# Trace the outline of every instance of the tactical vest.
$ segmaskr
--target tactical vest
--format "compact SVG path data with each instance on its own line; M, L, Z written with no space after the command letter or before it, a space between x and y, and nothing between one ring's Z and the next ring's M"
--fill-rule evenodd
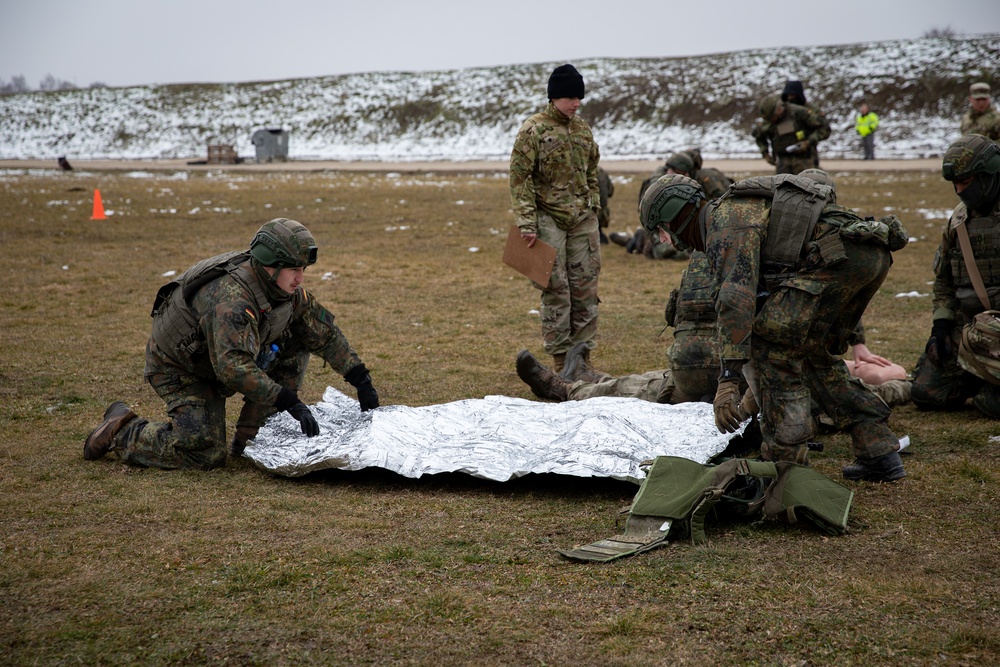
M1000 287L1000 210L995 211L991 216L970 218L966 206L962 204L955 209L950 225L951 231L964 222L968 232L976 266L986 287ZM960 246L956 243L950 252L949 261L954 282L957 287L972 288L972 280L965 262Z
M209 283L228 274L244 289L249 296L257 316L259 345L263 346L275 341L290 322L293 309L293 300L289 300L276 307L271 305L251 266L249 253L237 251L223 254L199 262L159 289L156 296L151 314L153 318L152 336L158 347L176 360L185 364L198 354L205 352L205 337L190 304L197 291Z
M558 552L568 559L586 562L606 562L666 545L668 539L687 540L696 545L706 543L705 521L711 514L722 513L752 521L764 516L777 517L791 524L809 523L833 536L845 533L854 492L811 468L790 463L731 459L718 466L705 465L680 457L661 456L655 459L630 507L624 533L600 541Z
M773 199L764 244L761 250L761 261L768 273L792 272L800 268L803 251L812 239L816 225L824 208L832 201L833 188L805 177L783 174L773 176L753 177L733 184L720 201L733 197L763 197Z
M801 129L798 124L792 116L791 112L788 112L785 118L773 125L774 129L774 134L771 140L773 153L777 156L785 155L788 148L805 139L806 134Z

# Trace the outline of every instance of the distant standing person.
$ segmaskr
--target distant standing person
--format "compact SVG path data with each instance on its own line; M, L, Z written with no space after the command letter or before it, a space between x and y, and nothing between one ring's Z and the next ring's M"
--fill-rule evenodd
M807 101L803 84L800 80L787 80L784 88L780 97L782 102L789 104L793 104L805 107L817 113L825 120L825 115L822 110ZM818 169L820 166L819 154L818 150L814 146L813 167Z
M609 227L611 214L609 199L614 195L614 185L608 173L602 168L598 166L598 181L600 205L600 209L598 215L600 239L601 244L606 244L610 241L603 230Z
M584 79L572 64L565 64L554 69L547 83L548 104L544 110L529 117L519 130L510 158L510 182L512 205L522 238L529 248L539 239L556 248L557 255L548 286L534 284L541 292L541 324L544 348L553 358L557 371L562 368L568 349L581 342L587 342L588 351L593 348L598 318L598 278L601 267L598 214L600 210L598 175L599 150L588 124L576 115L585 94Z
M777 174L797 174L805 169L814 168L818 161L816 145L830 136L830 127L824 115L814 109L791 103L782 102L778 95L764 97L757 107L760 119L751 132L764 159L770 164L775 165Z
M984 82L971 84L969 100L970 108L964 116L961 122L961 131L963 135L978 134L985 136L996 142L1000 141L1000 114L991 107L991 92L989 84Z
M865 160L874 160L874 136L879 124L879 120L877 115L871 111L867 103L862 102L859 107L859 113L856 119L855 128L861 138L863 151Z

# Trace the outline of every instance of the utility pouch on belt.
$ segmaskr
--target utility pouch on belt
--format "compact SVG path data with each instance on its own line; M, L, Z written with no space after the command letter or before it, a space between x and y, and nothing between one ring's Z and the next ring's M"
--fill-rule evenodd
M971 323L963 327L957 360L964 370L994 385L1000 385L1000 311L988 310L975 315Z
M847 260L846 250L840 234L835 233L831 233L819 239L815 242L816 248L822 258L823 264L827 267L833 267Z

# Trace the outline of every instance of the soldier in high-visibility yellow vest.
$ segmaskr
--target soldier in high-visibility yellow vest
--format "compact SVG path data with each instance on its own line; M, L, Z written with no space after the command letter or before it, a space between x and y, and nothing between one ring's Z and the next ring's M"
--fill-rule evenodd
M859 107L859 113L856 119L855 128L861 138L864 155L864 160L874 160L874 136L879 124L878 116L873 112L871 112L867 103L862 102Z

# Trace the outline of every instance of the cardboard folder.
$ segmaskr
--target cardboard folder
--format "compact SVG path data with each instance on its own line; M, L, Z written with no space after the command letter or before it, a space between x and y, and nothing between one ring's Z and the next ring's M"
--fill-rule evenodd
M532 247L528 247L526 242L521 238L519 229L516 225L512 225L507 238L502 259L503 263L513 268L533 281L544 287L548 286L556 257L556 249L550 245L537 239Z

